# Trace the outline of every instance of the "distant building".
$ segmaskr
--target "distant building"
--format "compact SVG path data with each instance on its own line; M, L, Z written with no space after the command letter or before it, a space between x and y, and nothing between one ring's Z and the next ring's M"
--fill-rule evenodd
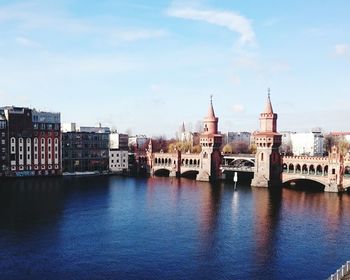
M282 131L278 133L280 133L282 137L282 142L280 148L280 152L285 155L289 155L293 153L292 144L292 140L291 135L295 134L297 132L286 131Z
M314 132L304 133L295 133L290 135L291 139L293 154L297 156L301 155L316 156L322 156L324 151L324 137L321 131L314 131Z
M3 126L7 120L7 134L3 131L1 137L4 135L8 140L2 138L3 147L1 153L5 147L5 152L1 156L3 173L8 176L30 176L53 175L60 175L62 171L61 164L61 143L60 120L60 113L44 112L33 109L22 107L17 107L12 106L1 108L1 120Z
M128 145L132 147L135 147L137 150L143 148L147 148L146 146L149 140L149 138L145 135L137 135L135 136L130 136L128 141Z
M108 171L109 139L109 128L101 127L77 127L75 125L64 125L65 132L62 133L62 144L63 172L69 172L104 171ZM68 131L69 126L72 131Z
M226 139L227 142L225 143L235 143L242 142L248 144L246 145L250 145L251 141L251 135L253 135L249 132L227 132Z
M129 138L127 134L123 134L115 132L112 132L109 136L109 170L113 172L126 172L128 169L128 142Z
M343 137L346 141L350 142L350 132L331 132L330 135L334 137Z

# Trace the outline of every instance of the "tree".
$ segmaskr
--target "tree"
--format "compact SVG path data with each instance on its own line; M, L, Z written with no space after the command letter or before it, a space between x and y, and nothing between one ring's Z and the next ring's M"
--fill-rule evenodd
M200 153L202 149L200 145L198 144L199 145L194 145L191 149L191 153L194 153L199 154Z
M233 153L233 149L231 145L229 144L227 144L223 147L222 152L225 154L231 154Z
M251 144L249 148L249 152L252 154L256 154L257 148L256 144Z
M344 156L349 152L350 145L348 141L343 137L341 137L338 142L338 146L340 154Z
M242 141L232 142L233 147L233 151L236 153L246 154L249 153L249 146L246 142Z

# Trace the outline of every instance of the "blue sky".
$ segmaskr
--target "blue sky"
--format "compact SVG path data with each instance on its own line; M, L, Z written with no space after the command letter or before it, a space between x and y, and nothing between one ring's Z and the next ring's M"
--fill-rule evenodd
M144 133L151 136L162 135L173 136L182 122L195 128L197 122L206 115L210 95L214 94L214 105L221 131L252 131L258 129L258 117L264 106L268 87L270 87L274 110L279 114L279 130L308 131L314 127L321 127L326 131L350 131L350 19L348 15L350 2L345 0L328 1L304 0L283 1L221 0L168 1L164 0L132 1L104 0L100 1L81 0L41 1L0 1L0 105L32 106L38 109L61 112L62 122L75 122L81 125L96 125L100 123L117 129L121 132Z

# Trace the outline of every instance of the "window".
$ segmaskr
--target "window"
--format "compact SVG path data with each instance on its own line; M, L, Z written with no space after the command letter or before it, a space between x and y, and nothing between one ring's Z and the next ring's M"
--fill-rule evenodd
M13 136L11 139L11 143L14 144L15 142L15 138Z

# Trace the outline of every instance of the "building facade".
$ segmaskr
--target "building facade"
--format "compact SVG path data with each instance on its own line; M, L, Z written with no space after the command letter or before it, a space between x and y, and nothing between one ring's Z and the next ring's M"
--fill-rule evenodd
M324 152L324 138L323 134L319 131L313 131L315 132L301 133L297 133L291 134L291 140L293 155L298 156L302 155L313 156L322 156Z
M99 127L92 127L80 129L75 126L71 126L75 130L67 131L62 133L62 158L63 172L79 172L100 171L98 172L108 171L109 137L109 128L107 129Z
M128 151L128 144L129 138L127 134L123 134L115 132L112 132L109 136L109 169L111 172L115 172L119 173L122 172L126 172L129 170Z
M60 113L44 112L22 107L13 107L2 108L7 124L7 136L5 131L4 134L6 139L1 143L5 143L5 150L7 150L7 157L5 162L7 162L6 170L4 175L9 176L30 176L53 175L59 175L62 173L61 158L61 143L60 120Z
M5 176L5 175L9 168L8 161L8 136L7 121L4 110L0 110L0 176Z

